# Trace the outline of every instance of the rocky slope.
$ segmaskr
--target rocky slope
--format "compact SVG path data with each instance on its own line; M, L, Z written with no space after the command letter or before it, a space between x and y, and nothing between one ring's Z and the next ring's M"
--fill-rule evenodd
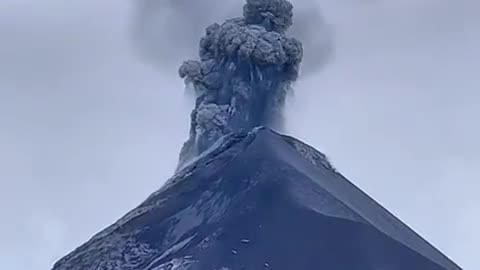
M332 168L325 156L311 147L291 137L280 135L266 128L257 128L249 132L242 132L226 135L200 157L178 173L160 190L154 193L142 204L55 264L53 270L167 270L182 269L203 270L226 269L295 269L374 270L378 269L399 270L459 270L456 265Z

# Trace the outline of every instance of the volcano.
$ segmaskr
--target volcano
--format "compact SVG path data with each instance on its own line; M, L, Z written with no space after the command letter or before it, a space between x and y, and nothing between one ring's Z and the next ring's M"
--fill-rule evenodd
M296 269L367 270L387 269L392 270L456 270L460 268L340 174L332 167L324 155L311 147L291 137L279 134L267 128L257 128L249 132L232 134L222 137L214 146L168 181L162 189L154 193L139 206L55 264L53 270L162 270L267 269L290 270Z
M295 138L281 134L282 124L281 110L292 83L299 77L303 50L301 42L286 36L287 29L292 25L293 5L285 0L246 0L243 17L228 20L222 24L214 24L208 27L200 43L199 60L188 60L179 68L179 74L196 96L195 108L192 110L190 136L180 152L179 164L173 177L137 207L56 263L52 270L251 270L264 269L289 270L460 270L458 266L339 173L330 163L325 155Z

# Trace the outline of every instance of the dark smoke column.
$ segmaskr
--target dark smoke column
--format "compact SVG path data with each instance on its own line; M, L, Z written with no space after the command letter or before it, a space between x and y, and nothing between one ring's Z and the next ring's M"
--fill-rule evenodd
M292 23L292 5L284 0L248 0L245 6L244 17L209 26L200 46L200 61L187 61L180 69L180 74L196 94L196 104L192 113L191 136L182 149L178 171L161 188L150 195L145 201L57 262L52 270L228 270L251 269L298 270L326 269L334 270L462 270L458 266L334 169L324 154L296 139L273 131L269 128L253 128L259 125L281 128L280 112L290 85L297 77L302 54L302 46L298 41L286 37L284 33Z
M302 45L298 40L285 36L286 30L292 25L293 5L286 0L247 0L243 12L243 17L228 20L220 25L216 23L208 27L204 36L200 42L199 61L193 60L184 62L179 69L179 74L185 81L187 88L193 88L196 98L195 107L191 114L191 122L190 137L183 147L180 156L179 167L207 149L221 137L232 132L251 129L261 125L276 129L282 129L281 111L288 91L292 82L296 80L303 54Z

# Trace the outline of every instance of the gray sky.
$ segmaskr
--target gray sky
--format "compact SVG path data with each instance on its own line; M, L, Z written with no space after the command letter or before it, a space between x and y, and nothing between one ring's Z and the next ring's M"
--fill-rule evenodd
M189 102L183 97L183 82L176 78L176 66L168 62L168 68L160 70L143 61L131 44L130 25L134 21L132 5L127 1L2 0L0 4L0 181L0 202L3 220L0 224L0 263L2 268L19 270L49 269L52 263L139 203L171 176L182 142L187 138ZM480 114L480 81L474 77L480 57L480 19L476 13L480 8L480 2L472 0L362 0L317 0L326 19L335 29L336 52L332 62L316 74L298 82L287 109L289 132L325 152L339 170L466 269L480 269L475 251L480 249L480 198L477 194L480 186L480 127L474 123ZM314 1L297 0L302 7L308 8ZM196 50L197 40L193 43L187 49ZM171 52L178 52L174 43Z

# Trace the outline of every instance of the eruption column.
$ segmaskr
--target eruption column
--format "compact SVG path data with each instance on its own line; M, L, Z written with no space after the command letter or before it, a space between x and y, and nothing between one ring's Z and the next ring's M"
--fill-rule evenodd
M207 149L222 136L237 131L248 130L261 125L276 129L282 129L281 111L291 83L297 79L299 68L303 53L302 44L296 39L287 37L285 33L292 24L293 10L292 4L286 0L247 0L243 10L243 17L230 19L220 25L216 23L209 26L200 42L199 60L185 61L178 70L180 76L190 88L194 89L196 98L195 107L191 114L190 137L183 147L180 156L179 167Z

